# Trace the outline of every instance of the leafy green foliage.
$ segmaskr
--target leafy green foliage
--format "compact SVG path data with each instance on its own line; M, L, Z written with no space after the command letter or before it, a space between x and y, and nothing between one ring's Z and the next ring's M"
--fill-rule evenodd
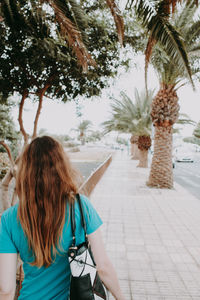
M86 142L95 142L100 141L103 135L102 132L101 132L97 130L96 131L90 130L89 136L88 134L86 137Z
M1 105L0 106L0 121L1 119L0 126L0 140L4 141L9 145L14 156L16 156L17 152L17 149L16 149L19 138L19 134L16 130L10 114L10 107L7 105L3 104ZM5 152L5 148L4 147L0 145L0 152Z
M10 168L10 163L7 153L1 152L1 148L0 151L0 180L3 179L7 172Z
M55 23L53 12L49 9L41 5L39 1L31 1L31 4L24 1L11 1L10 2L10 8L4 3L1 8L1 12L5 20L0 23L0 34L1 38L0 53L0 89L6 95L12 94L15 91L21 94L27 89L28 91L37 94L47 83L49 86L47 93L50 97L62 99L62 101L73 100L79 95L86 97L90 97L98 95L104 87L108 85L108 78L115 75L120 62L116 35L114 39L114 28L104 26L106 22L103 17L96 18L95 12L93 11L79 18L79 10L74 1L70 1L70 9L66 8L66 13L67 17L76 23L79 29L87 34L88 44L88 50L96 62L96 66L90 66L87 73L83 73L81 68L78 64L72 50L67 44L60 34L59 24Z

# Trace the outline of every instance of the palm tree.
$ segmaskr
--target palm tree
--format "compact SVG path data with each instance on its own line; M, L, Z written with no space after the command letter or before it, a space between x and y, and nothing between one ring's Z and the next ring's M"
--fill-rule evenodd
M157 46L152 55L152 63L158 75L160 83L160 89L157 94L152 103L151 116L155 130L154 143L154 155L152 161L149 179L147 184L152 187L169 188L173 187L172 156L172 142L173 124L178 120L179 110L178 98L177 93L177 89L187 83L186 74L183 68L179 68L175 62L175 61L170 58ZM172 17L172 21L176 29L181 32L189 55L198 49L200 49L199 41L200 27L200 21L193 21L196 10L196 6L192 3L186 5L182 8L181 13L177 13Z
M148 150L151 145L151 127L150 108L153 92L149 91L148 95L143 91L140 95L135 88L135 102L130 98L123 92L120 93L121 98L120 100L113 98L113 103L111 104L112 112L112 118L102 124L105 129L105 134L111 131L115 131L125 133L131 133L132 136L138 136L138 142L137 142L140 153L139 160L139 167L147 167L147 162Z
M86 133L91 126L92 122L89 120L85 120L81 121L76 130L77 132L78 130L78 138L81 142L82 145L84 145L86 140Z

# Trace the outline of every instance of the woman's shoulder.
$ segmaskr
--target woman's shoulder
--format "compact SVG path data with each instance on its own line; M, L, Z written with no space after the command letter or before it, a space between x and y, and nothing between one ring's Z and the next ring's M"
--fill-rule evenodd
M10 219L14 218L15 220L17 216L17 212L19 204L18 203L15 205L10 207L3 212L2 217L3 218Z
M80 196L81 203L84 209L89 209L93 208L93 206L89 198L86 196L82 194L78 195Z
M95 208L91 202L86 196L81 194L80 197L81 202L83 209L85 220L86 222L87 234L90 234L97 230L98 227L102 225L103 222L102 221L100 217Z
M83 194L79 194L81 201L81 202L86 203L90 202L89 198Z

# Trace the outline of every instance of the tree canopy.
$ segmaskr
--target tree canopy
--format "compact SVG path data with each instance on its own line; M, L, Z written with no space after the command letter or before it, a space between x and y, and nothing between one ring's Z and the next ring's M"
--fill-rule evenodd
M92 59L93 64L88 67L88 72L84 74L72 50L64 40L60 34L60 30L59 25L54 23L54 16L51 11L43 13L48 8L41 5L39 1L32 1L33 5L28 5L27 1L11 1L13 18L11 19L6 7L2 6L1 8L4 19L0 24L0 33L2 42L0 48L0 89L7 95L16 91L22 94L26 89L32 92L36 93L47 84L47 94L52 97L60 98L64 101L73 99L78 95L83 95L89 97L99 94L102 89L107 85L107 79L115 74L119 61L117 40L117 36L113 34L114 28L109 27L105 28L105 21L101 18L96 18L95 12L84 14L84 18L79 20L79 27L84 27L85 32L84 36ZM69 11L65 14L74 21L74 17Z

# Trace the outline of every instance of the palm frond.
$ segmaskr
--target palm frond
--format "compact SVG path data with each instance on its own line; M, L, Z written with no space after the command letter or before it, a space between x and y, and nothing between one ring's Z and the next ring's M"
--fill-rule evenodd
M181 0L165 0L161 1L157 1L159 4L159 6L163 12L163 10L167 13L169 13L171 9L173 14L175 11L175 10L177 3L181 3ZM132 8L136 1L137 3L137 0L136 0L127 0L126 7L126 9L128 9ZM198 4L198 0L197 0L192 1L196 4L197 7ZM152 1L155 3L156 3L156 1ZM145 0L144 1L145 3Z
M179 117L176 123L179 124L183 125L187 124L195 126L197 123L195 121L191 120L189 116L188 115L184 113L180 113L179 116Z
M152 36L151 34L150 37L149 37L145 51L145 85L146 91L148 90L147 81L147 73L148 67L152 52L153 48L156 43L156 41Z
M139 93L135 88L135 97L134 101L124 92L120 92L120 99L110 98L114 101L111 103L112 113L111 119L103 123L104 131L107 133L111 131L115 131L134 134L143 135L149 135L151 131L151 124L152 124L150 115L151 103L153 96L153 92L149 90L148 98L145 92Z
M196 7L194 1L188 3L181 7L178 12L174 14L171 20L176 29L181 32L184 39L185 48L187 51L189 57L197 57L199 54L200 45L199 43L200 25L199 21L194 22L193 19L196 11ZM159 46L158 42L154 48L151 60L155 69L156 69L159 75L159 80L164 83L176 86L181 80L185 79L185 73L183 68L177 68L177 65L174 60L171 59L170 56L164 53L160 45ZM184 86L187 82L186 80L183 83ZM194 67L191 72L194 74ZM179 86L177 89L181 87Z
M198 57L200 57L200 42L199 44L191 47L188 52L189 52L189 57L195 57L193 56Z
M5 23L14 31L20 30L20 28L27 25L25 21L25 19L21 13L19 5L20 4L16 2L18 1L12 0L2 0L1 4L1 8L4 18Z
M76 27L79 31L80 32L84 42L87 46L88 42L88 38L87 35L85 31L86 28L88 28L88 24L86 15L83 10L80 6L76 1L77 0L68 0L69 4L70 4L69 6L74 22L76 25Z
M197 21L191 25L185 36L185 40L187 41L187 44L191 44L189 43L194 42L199 39L200 35L200 20ZM190 21L191 23L191 20Z
M12 3L11 5L10 0L3 0L1 4L1 8L2 6L4 10L7 10L7 12L9 15L10 19L14 20L12 19L14 19L13 13L13 9L11 7Z
M62 1L58 0L39 0L43 3L46 2L53 8L55 15L56 20L60 26L61 35L67 40L70 47L71 47L77 58L78 63L82 66L84 72L86 72L88 68L88 65L95 65L95 61L92 58L90 54L89 54L85 45L83 42L80 31L78 30L76 26L66 15L66 9L63 5Z
M190 22L193 18L196 11L196 6L194 2L195 1L187 1L184 6L184 8L176 12L176 13L173 17L173 23L175 27L180 29L180 32L183 27L184 29L187 24L190 24Z
M124 37L124 22L120 11L115 2L115 0L106 0L107 4L110 9L112 15L113 15L117 30L118 37L121 45L123 45Z
M149 40L147 46L145 53L146 55L146 71L147 73L148 62L150 57L152 53L152 42L155 41L160 43L166 52L169 57L174 60L177 67L183 71L184 69L193 85L189 63L186 50L184 45L184 41L178 31L171 25L166 16L166 12L161 13L160 7L155 5L156 1L154 1L154 6L151 1L150 1L138 0L135 7L137 15L142 21L143 26L147 29L150 34Z

